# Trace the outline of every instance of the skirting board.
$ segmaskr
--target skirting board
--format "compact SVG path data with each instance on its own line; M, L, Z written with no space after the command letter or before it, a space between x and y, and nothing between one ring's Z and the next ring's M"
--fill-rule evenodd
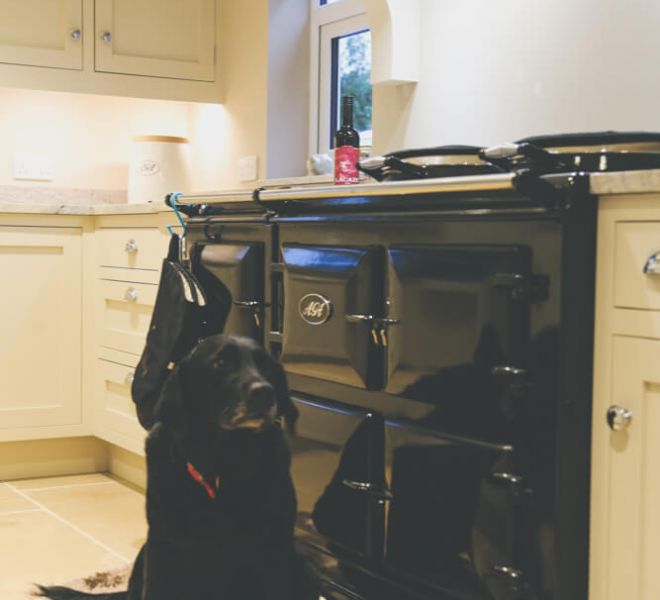
M108 468L108 450L106 442L94 437L75 437L11 442L4 442L0 444L0 480L12 480L100 472L105 472Z

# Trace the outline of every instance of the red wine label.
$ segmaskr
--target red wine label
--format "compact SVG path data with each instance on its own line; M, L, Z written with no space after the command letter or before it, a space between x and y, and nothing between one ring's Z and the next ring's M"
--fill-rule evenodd
M351 146L342 146L336 148L334 153L335 163L335 173L334 180L335 184L355 184L359 182L359 173L357 167L360 155L359 149Z

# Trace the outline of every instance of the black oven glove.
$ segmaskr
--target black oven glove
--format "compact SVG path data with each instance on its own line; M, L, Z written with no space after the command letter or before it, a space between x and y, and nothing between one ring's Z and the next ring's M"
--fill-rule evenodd
M210 278L203 284L179 262L179 236L173 235L171 239L168 254L164 260L154 309L144 349L137 367L132 385L132 398L136 405L139 422L147 430L155 423L154 409L165 381L180 359L187 355L201 338L222 332L231 304L231 294L219 281Z

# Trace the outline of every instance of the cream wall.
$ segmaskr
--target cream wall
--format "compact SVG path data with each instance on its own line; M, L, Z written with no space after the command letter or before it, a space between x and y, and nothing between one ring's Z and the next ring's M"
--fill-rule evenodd
M0 185L32 185L105 189L127 189L128 159L133 135L153 133L188 136L190 132L190 108L187 103L14 89L0 87ZM47 157L55 162L55 177L52 182L44 183L18 181L13 179L14 156L18 153Z
M238 179L237 162L241 156L257 155L259 159L259 178L265 178L266 172L268 106L268 21L269 11L268 0L224 0L222 12L222 48L225 100L223 106L209 105L191 105L191 134L195 142L193 149L196 188L202 190L229 188L254 185L254 183L241 184Z
M660 53L660 4L655 0L641 0L631 3L614 0L593 0L546 2L535 0L508 0L503 3L484 0L422 0L422 51L420 81L416 86L382 87L375 91L375 145L379 151L453 143L493 144L539 133L611 129L660 129L660 84L655 57Z

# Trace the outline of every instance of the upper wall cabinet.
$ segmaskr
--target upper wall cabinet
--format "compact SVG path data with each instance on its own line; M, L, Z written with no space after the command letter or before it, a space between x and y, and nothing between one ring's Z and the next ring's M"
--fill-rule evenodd
M221 0L0 0L0 86L147 98L216 103L222 101L219 47L221 21L220 12Z
M207 81L215 81L215 0L96 0L96 42L95 67L97 71L138 75Z
M0 62L14 64L82 70L82 0L0 0Z

